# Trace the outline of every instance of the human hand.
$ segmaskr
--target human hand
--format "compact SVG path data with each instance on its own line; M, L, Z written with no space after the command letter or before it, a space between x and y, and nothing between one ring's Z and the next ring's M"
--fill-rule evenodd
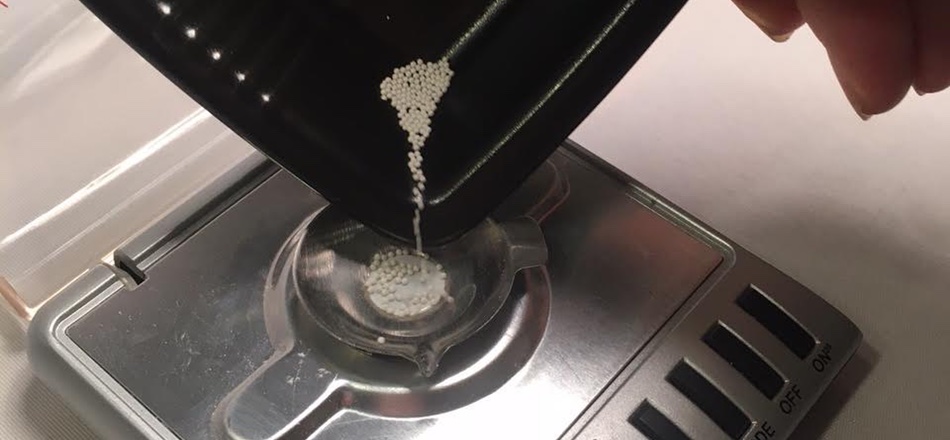
M940 91L950 86L950 0L733 0L736 5L772 39L781 42L787 40L796 29L806 23L827 50L832 66L849 102L863 119L889 110L899 103L911 87L921 95Z

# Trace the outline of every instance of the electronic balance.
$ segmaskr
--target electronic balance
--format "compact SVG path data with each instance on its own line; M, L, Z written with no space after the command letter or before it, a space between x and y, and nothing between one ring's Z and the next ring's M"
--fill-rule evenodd
M862 334L851 322L815 294L564 137L576 126L652 41L681 6L657 1L577 2L465 2L451 7L435 1L346 3L87 1L88 5L133 47L226 123L277 162L235 171L237 181L167 234L143 230L115 252L113 265L92 267L44 305L30 326L30 357L37 374L105 436L124 439L366 439L373 438L786 439L858 347ZM489 221L487 259L448 276L475 296L454 305L460 316L472 315L472 324L439 350L439 359L429 371L403 357L387 355L330 331L321 318L324 290L314 288L329 270L360 272L365 255L335 247L368 234L397 243L408 235L410 213L404 168L388 166L405 151L384 145L399 129L366 130L391 116L370 104L380 97L356 86L377 84L381 73L417 56L431 58L448 54L459 75L434 120L430 163L437 164L423 227L433 249L445 249L444 258L462 258L475 244L451 251ZM412 340L416 327L373 327L390 345ZM362 314L358 296L333 304L351 319Z

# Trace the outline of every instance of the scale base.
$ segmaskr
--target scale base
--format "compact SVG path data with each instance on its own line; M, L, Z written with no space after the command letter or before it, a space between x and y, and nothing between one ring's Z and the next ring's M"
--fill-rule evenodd
M548 246L548 264L520 272L500 313L475 335L449 350L434 377L425 378L408 360L369 355L338 342L308 323L291 297L266 294L281 248L303 220L327 204L320 196L283 171L272 172L217 208L218 214L182 228L183 233L161 244L133 242L123 253L134 257L146 280L137 286L127 285L103 266L89 270L43 308L30 326L30 359L38 374L106 437L128 439L468 438L639 438L750 439L765 431L770 439L786 438L858 347L862 335L853 323L813 293L574 144L568 143L549 159L563 183L544 166L496 212L495 219L513 218L533 210L553 192L565 196L546 208L541 226Z

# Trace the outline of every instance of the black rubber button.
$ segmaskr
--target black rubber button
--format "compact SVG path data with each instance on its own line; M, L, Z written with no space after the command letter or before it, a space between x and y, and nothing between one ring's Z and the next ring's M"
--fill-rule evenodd
M751 428L751 420L724 394L691 366L682 361L667 375L667 381L691 401L728 435L732 438L738 440Z
M631 415L627 420L650 440L690 440L690 438L685 434L671 421L663 414L649 403L645 401Z
M815 339L799 324L773 302L756 289L750 286L740 295L736 302L742 309L761 324L801 359L805 359L814 348L816 344Z
M707 332L703 339L707 345L734 368L765 396L770 399L774 398L784 385L784 379L766 362L754 351L731 331L721 325L717 324Z

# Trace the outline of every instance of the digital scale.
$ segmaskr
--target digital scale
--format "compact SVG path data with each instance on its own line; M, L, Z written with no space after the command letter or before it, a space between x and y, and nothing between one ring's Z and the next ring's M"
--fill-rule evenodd
M30 355L35 371L96 429L111 438L134 439L478 438L653 439L785 439L858 347L862 336L854 324L815 294L573 143L566 143L499 209L496 218L510 217L556 190L564 198L541 224L550 252L546 266L520 272L507 303L489 324L470 339L450 349L435 376L424 380L409 361L364 354L320 333L284 293L266 288L281 248L297 227L326 202L316 193L274 165L258 169L174 236L156 237L146 232L122 248L118 274L102 266L86 273L43 307L30 326Z
M377 353L341 341L316 322L307 281L349 262L308 244L314 234L325 243L342 243L367 226L354 222L314 231L310 227L337 206L362 215L373 228L394 237L406 238L402 194L387 200L393 219L377 207L360 206L351 196L376 185L403 181L393 174L356 190L336 178L327 187L332 197L312 189L327 178L301 163L302 146L279 142L272 120L295 122L287 127L318 137L276 93L272 102L253 101L261 120L250 123L252 94L234 92L233 108L225 104L225 86L196 74L191 61L166 62L179 50L166 39L173 23L160 21L183 8L210 16L227 2L155 3L148 12L130 2L88 1L93 10L147 58L275 160L250 170L234 168L234 184L166 234L159 226L130 237L113 255L114 264L97 265L80 275L41 308L29 326L30 361L37 374L105 437L120 439L537 439L762 440L787 438L860 345L862 336L856 325L814 293L571 141L542 144L572 129L613 84L609 78L585 78L584 59L588 73L621 57L631 64L678 9L653 2L564 2L539 21L572 18L571 8L614 11L608 26L590 13L594 38L567 76L552 79L550 93L505 139L517 139L500 150L482 151L481 168L440 175L447 197L434 197L430 232L440 244L458 242L489 206L492 222L527 220L539 227L541 248L527 248L512 239L510 255L535 249L535 264L517 265L507 296L468 337L450 346L430 376L406 359ZM468 57L531 12L499 1L477 16L502 24L500 30L476 21L482 40L464 43ZM610 49L631 25L653 22L642 17L661 17L631 53ZM477 100L463 84L447 97L446 125L465 115L466 99ZM373 169L347 169L346 154L329 147L316 154L346 162L337 172L360 174ZM185 16L179 43L185 45L203 27ZM579 108L564 107L556 98L582 92L588 96ZM502 177L497 171L521 162L528 164ZM477 189L494 174L500 183L483 187L484 201ZM134 19L155 24L156 29L130 26ZM435 158L458 167L470 159ZM611 75L618 78L630 65L620 64Z

